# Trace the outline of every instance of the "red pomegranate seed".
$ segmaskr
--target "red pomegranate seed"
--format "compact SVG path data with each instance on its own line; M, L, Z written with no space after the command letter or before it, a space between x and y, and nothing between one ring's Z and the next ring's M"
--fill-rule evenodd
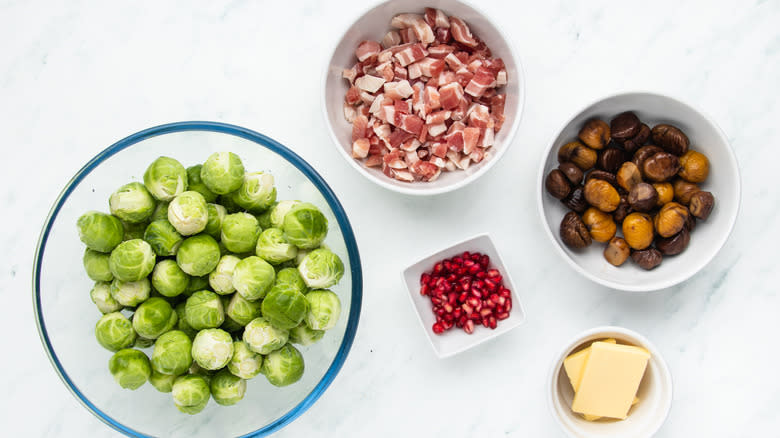
M488 321L490 329L495 329L497 326L497 321L495 317L491 316L490 316Z
M501 276L500 272L496 269L494 268L492 268L486 271L488 278L496 278L501 277Z
M464 315L457 319L456 325L459 327L463 327L466 322L468 319L466 315Z
M453 257L452 262L454 265L458 265L458 266L463 264L463 260L461 257L457 256L455 257Z
M498 286L497 282L489 278L484 279L486 287L490 292L495 291Z
M448 322L450 322L454 321L455 318L454 317L451 313L447 313L442 317L443 321Z
M443 304L443 308L444 312L448 313L452 313L454 309L453 306L448 303Z
M440 307L435 310L435 314L440 317L442 317L446 312L444 308L442 307Z
M424 273L421 275L420 282L421 286L426 285L429 283L431 277L430 274L426 273Z
M500 313L496 314L496 318L499 320L503 320L508 318L509 317L509 313L507 312L502 312L504 313Z
M426 296L429 294L430 289L428 285L426 284L425 284L421 286L420 293L421 295Z
M483 308L479 313L482 318L485 318L489 316L493 313L491 309L485 308Z
M465 302L468 296L468 293L466 292L462 292L458 297L458 301L461 303Z
M446 260L442 262L444 268L444 272L451 272L453 267L451 262L448 260Z
M468 319L473 320L477 323L479 323L480 322L482 318L480 314L478 312L474 312L468 316Z
M473 275L477 275L478 279L480 275L480 274L485 275L483 270L482 272L481 268L482 269L479 265L474 265L468 268L468 272Z
M453 317L457 319L459 319L461 316L463 312L461 308L455 308L453 312Z
M495 309L497 306L495 303L489 300L484 300L483 302L485 306L491 309Z
M482 254L480 253L475 253L471 255L471 260L477 262L478 262L481 260Z
M471 285L471 281L469 278L465 277L460 279L459 286L461 286L463 290L467 290L470 289Z
M480 271L476 273L475 276L480 279L485 279L486 277L486 273L484 271Z
M471 257L471 256L470 252L466 251L462 253L461 257L465 260L469 260Z
M474 297L469 297L466 301L469 306L473 308L477 307L480 303L480 301L478 298Z
M442 304L442 299L435 296L434 296L432 297L431 298L431 302L436 305L438 305Z
M466 260L464 261L463 261L462 265L467 268L471 268L473 266L478 264L471 260Z
M473 307L466 303L464 303L461 307L463 310L467 315L471 315L474 311Z
M474 288L472 288L471 291L470 290L472 296L478 299L481 299L483 296L483 294L481 290Z
M505 308L507 312L511 311L512 307L512 302L511 297L507 297L506 299Z
M446 276L447 283L448 282L455 282L458 277L457 276L455 273L452 273Z
M484 327L489 327L489 325L488 318L483 318L481 322Z
M444 272L444 266L441 262L434 265L433 273L439 275L443 274Z
M434 333L436 334L440 334L444 332L444 328L442 324L438 322L436 323L434 323L432 328Z
M480 265L485 269L487 269L489 265L490 261L490 259L488 255L482 255L480 258Z
M511 297L511 292L510 290L503 287L502 286L499 290L499 295L506 298Z
M466 333L471 334L473 333L474 329L474 322L470 320L469 320L464 324L463 328Z
M494 293L489 296L489 300L493 302L494 303L503 305L502 301L501 303L501 298L498 294Z
M446 331L452 328L454 323L450 321L444 321L443 323L442 321L442 325Z
M457 294L454 292L452 292L448 294L448 298L447 302L452 306L455 306L457 302Z

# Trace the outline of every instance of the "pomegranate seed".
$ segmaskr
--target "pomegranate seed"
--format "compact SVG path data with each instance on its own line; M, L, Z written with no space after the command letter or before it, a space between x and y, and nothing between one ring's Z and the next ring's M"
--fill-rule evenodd
M459 293L463 291L463 289L461 285L456 283L453 289L454 291Z
M444 271L444 266L441 262L434 265L433 273L439 275L441 275Z
M471 295L476 298L480 300L483 296L483 294L479 289L473 288L471 290Z
M484 276L484 272L480 270L483 269L478 265L474 265L468 268L468 272L471 274L477 275L479 278L479 274L483 274Z
M484 271L480 271L476 273L475 276L480 279L485 279L486 277L486 273Z
M508 298L511 297L511 292L510 290L503 287L502 286L499 290L499 294L500 296Z
M463 261L462 265L467 268L471 268L473 266L478 264L471 260L466 260L464 261Z
M428 285L426 284L425 284L421 286L420 293L421 295L426 296L429 294L430 289Z
M436 305L438 305L442 304L442 302L441 298L434 296L432 297L431 298L431 302Z
M433 292L433 297L440 299L442 299L444 294L444 290L443 287L437 287Z
M498 285L497 283L489 278L487 278L483 281L485 281L486 288L491 291L495 291Z
M426 285L427 285L430 280L431 276L427 273L423 273L421 276L420 281L421 286Z
M497 269L493 268L490 269L486 271L488 278L494 278L499 277L501 276L499 271Z
M448 260L444 260L446 261L442 262L444 268L444 272L451 272L453 267L451 262Z
M452 328L453 326L453 322L449 321L444 321L442 324L442 325L446 331Z
M489 316L492 314L492 310L491 309L483 308L479 313L482 318L484 318Z
M470 320L468 322L467 320L463 327L464 331L469 334L472 334L474 330L474 322Z
M488 326L489 328L489 322L487 318L483 318L482 321L482 325L487 328Z
M485 269L489 266L490 260L489 256L487 255L482 255L480 258L479 262L481 266Z
M476 307L480 304L480 300L478 298L474 297L469 297L466 302L471 307Z
M452 262L454 265L461 265L463 264L463 260L461 257L457 256L455 257L453 257Z
M497 301L496 301L500 306L504 306L506 303L507 298L505 297L497 297Z
M449 305L454 306L456 305L457 301L457 294L454 292L453 292L448 295L448 299L447 301Z
M475 312L468 316L468 319L475 321L477 323L479 323L480 322L482 318L481 315L477 312Z
M450 322L454 321L455 318L454 317L451 313L446 313L442 318L444 322Z
M482 289L485 287L485 283L484 280L478 279L472 283L472 287L476 287L480 289Z
M508 318L509 317L509 313L507 312L502 312L504 313L500 313L496 314L496 318L499 320L503 320Z
M489 296L489 300L497 304L502 304L502 305L504 304L500 302L501 297L498 294L494 293Z
M507 312L511 311L512 307L512 302L511 297L507 297L506 300L505 308Z
M481 258L482 254L480 253L475 253L471 255L471 260L477 262L479 262Z
M497 325L497 321L495 317L491 316L489 318L488 324L489 322L489 327L492 329L496 329Z
M462 292L458 297L458 302L462 303L465 302L468 296L467 292Z
M464 315L457 319L456 325L459 327L463 327L467 320L468 320L466 316Z
M440 307L435 310L435 314L440 317L442 317L446 312L444 308L442 307Z
M434 323L432 328L434 333L436 334L440 334L444 332L444 328L442 324L438 322L436 323Z
M455 282L457 278L457 275L453 273L452 273L446 276L447 283L448 282Z
M467 290L470 289L471 285L471 280L468 278L465 277L460 279L459 286L461 286L463 290Z
M474 309L468 304L464 303L461 307L463 310L467 315L471 315L473 313Z
M455 319L459 319L461 317L462 313L463 312L461 308L455 308L452 314Z
M491 309L495 309L497 306L494 302L489 300L485 300L484 303L485 306Z
M467 272L467 268L463 267L459 267L461 268L458 268L457 274L462 276L466 274Z
M443 311L449 314L450 313L452 313L454 309L453 306L448 303L445 303L443 306Z
M461 257L465 260L469 260L471 257L471 256L470 252L466 251L462 253Z

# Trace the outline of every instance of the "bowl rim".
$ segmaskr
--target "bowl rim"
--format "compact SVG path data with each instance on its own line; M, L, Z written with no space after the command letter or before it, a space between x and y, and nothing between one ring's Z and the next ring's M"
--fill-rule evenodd
M542 227L556 251L576 272L594 282L613 289L628 292L652 292L672 287L688 280L709 264L721 250L732 234L741 209L742 199L742 188L740 168L733 148L725 133L711 116L690 104L674 96L653 91L641 90L630 90L617 92L591 100L573 113L556 131L542 153L537 175L536 190L537 209L541 222ZM736 208L733 216L729 219L727 232L723 233L716 245L717 249L708 256L698 260L693 264L694 268L683 274L651 283L622 284L598 276L580 266L572 260L556 239L546 219L543 198L545 194L544 184L545 170L548 156L562 130L581 114L590 108L606 100L631 95L650 95L671 100L704 118L714 129L716 133L727 147L727 164L734 169L736 176Z
M509 54L516 64L519 84L518 89L517 115L504 141L492 157L477 171L460 180L446 186L435 188L424 188L414 189L411 184L409 187L393 185L387 177L380 178L370 173L362 164L358 162L343 148L329 119L327 105L327 82L330 71L331 62L336 51L351 27L366 16L370 12L383 5L396 2L396 0L386 0L374 4L363 10L339 36L333 44L325 63L321 82L320 107L333 144L343 158L355 169L368 180L386 189L403 194L417 196L426 196L444 194L466 186L479 178L486 173L502 158L513 142L523 118L526 98L526 76L521 59L516 50L513 41L504 30L481 9L469 1L459 0L446 0L452 3L459 3L472 9L479 14L494 27L509 49Z
M33 307L39 335L51 363L60 378L76 399L101 421L117 431L129 436L138 437L148 436L122 424L105 413L84 396L68 375L59 360L50 341L42 313L40 291L41 265L47 241L53 223L65 202L83 178L108 158L133 145L149 138L172 133L191 131L212 132L236 136L253 142L280 155L305 175L322 194L335 216L344 237L351 268L352 284L350 310L344 337L333 361L319 382L304 399L282 416L261 428L241 436L246 437L266 436L279 430L294 420L310 408L331 384L343 365L353 343L360 316L362 300L362 270L357 243L347 215L334 192L314 168L294 152L271 138L252 130L231 124L207 121L182 121L152 127L127 136L100 152L83 166L70 180L58 196L48 214L37 243L32 276Z

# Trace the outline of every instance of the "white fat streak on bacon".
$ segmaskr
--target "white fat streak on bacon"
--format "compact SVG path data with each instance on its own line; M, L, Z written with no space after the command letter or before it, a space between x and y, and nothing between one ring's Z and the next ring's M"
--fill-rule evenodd
M452 54L455 48L450 45L445 45L441 44L443 45L429 46L427 49L429 53L429 56L435 58L439 59L443 59L450 54Z
M405 28L405 29L401 29L399 32L401 39L403 43L415 43L419 41L419 40L413 28Z
M414 151L410 151L405 153L405 158L407 162L410 166L420 160L416 150Z
M416 79L421 77L423 73L422 74L422 69L420 65L417 63L413 63L407 67L408 74L408 78L411 79Z
M440 168L446 167L445 166L447 161L443 158L438 156L435 156L431 157L430 162Z
M446 164L445 165L445 169L448 171L455 171L456 169L456 165L452 160L448 160Z
M392 61L394 51L390 49L386 49L379 53L377 57L377 62L381 64L382 63L388 62Z
M450 21L446 14L441 10L437 9L436 8L435 23L435 27L446 28L450 28Z
M412 88L407 80L403 80L398 82L389 82L384 84L384 95L391 99L398 100L402 100L408 98L413 92Z
M494 133L495 135L493 128L486 128L484 132L481 140L479 144L480 147L485 148L492 146L494 143Z
M376 96L369 109L369 112L372 114L377 115L379 112L384 100L384 94L381 93L377 95Z
M365 138L361 138L354 141L352 147L352 156L355 158L367 158L370 145L369 139Z
M507 74L506 70L501 70L497 73L496 80L496 86L502 86L507 84Z
M477 127L466 127L463 131L464 141L464 145L463 152L466 154L470 154L476 148L481 136L481 129Z
M422 15L416 14L405 13L396 15L391 21L391 26L401 29L412 28L414 31L419 41L427 45L433 42L435 38L432 29L425 20Z
M376 70L378 74L380 74L385 81L389 82L393 80L395 75L394 74L394 69L392 61L388 61L383 63L376 66Z
M353 122L352 133L352 141L354 141L367 136L368 119L365 115L361 114L355 118Z
M424 108L424 113L426 114L441 107L440 98L440 94L438 90L434 87L430 86L425 86L423 94Z
M399 65L394 65L394 79L399 80L407 79L408 77L407 69Z
M451 116L451 111L443 110L441 111L433 112L426 117L426 124L441 124L446 122ZM435 136L437 135L432 135Z
M476 47L478 43L472 34L467 24L462 20L456 17L450 17L450 28L453 39L469 47Z
M426 57L409 66L410 69L413 66L419 66L421 72L423 76L431 77L436 76L442 73L445 65L444 61L434 58Z
M407 182L411 182L415 181L413 175L409 172L404 170L399 170L401 171L395 171L394 173L395 178L402 181Z
M352 66L354 67L348 69L344 69L342 72L342 76L343 78L348 80L351 86L353 84L357 76L357 70L356 66Z
M486 151L482 148L478 147L470 154L469 153L469 157L475 164L482 161L484 157L484 151Z
M369 40L365 40L360 43L357 48L355 54L359 61L362 62L366 60L379 54L382 49L382 47L378 42Z
M377 137L384 141L390 136L391 132L391 128L389 124L385 123L375 123L373 127L374 132Z
M429 136L435 137L446 132L447 128L446 124L444 123L440 123L438 124L427 124L428 132Z
M473 126L479 128L487 128L490 122L491 117L490 115L490 111L487 106L475 103L472 106L467 116L469 126Z
M374 93L380 89L385 82L383 78L367 75L357 78L354 84L361 89L370 93Z
M415 138L411 138L401 143L400 148L402 150L408 152L412 152L413 150L416 154L416 150L423 144L420 141Z
M423 45L418 43L416 43L407 46L399 51L395 52L394 56L399 62L401 66L405 67L412 63L424 58L428 54Z
M423 95L424 84L418 81L414 83L413 87L412 102L412 106L414 113L422 118L426 117L427 113Z
M456 81L445 85L439 88L440 100L441 105L444 109L453 110L457 108L463 96L463 89Z
M355 119L357 117L358 113L355 107L345 102L343 108L345 119L350 123L352 123Z
M476 73L479 68L483 65L482 61L478 59L475 59L466 65L467 70L472 73Z
M375 99L377 97L376 96L370 93L364 92L366 91L361 91L360 94L360 99L366 104L371 105Z
M449 53L444 59L447 64L452 70L456 71L456 72L464 67L464 65L453 53Z
M401 39L400 34L396 31L388 31L385 35L382 40L382 46L386 49L397 45L401 43Z

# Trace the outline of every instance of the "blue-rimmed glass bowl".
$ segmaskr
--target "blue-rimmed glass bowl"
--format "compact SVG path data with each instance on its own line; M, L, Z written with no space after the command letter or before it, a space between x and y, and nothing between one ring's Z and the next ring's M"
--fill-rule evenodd
M261 134L236 126L210 122L181 122L151 128L132 135L107 148L84 166L67 185L53 206L40 236L33 274L33 301L41 339L55 369L67 387L82 404L106 424L128 435L196 437L231 436L263 436L278 430L306 411L331 383L346 359L358 325L362 293L362 277L358 248L346 214L334 193L316 171L300 157L279 143ZM205 410L194 416L179 413L173 404L170 394L160 393L148 383L136 391L124 390L115 383L108 370L108 363L111 353L99 346L94 337L94 325L101 315L89 298L92 283L84 272L81 260L84 248L79 240L75 225L77 219L83 212L94 209L108 211L108 197L118 187L130 181L140 181L147 165L160 155L175 157L186 166L202 162L214 151L230 150L241 157L247 169L269 171L275 176L279 199L302 199L316 204L329 219L329 232L325 243L343 259L346 272L340 283L331 289L339 295L342 305L342 314L338 324L314 345L300 348L305 360L305 373L299 382L283 388L272 387L262 375L249 381L245 398L235 406L223 407L211 401Z

